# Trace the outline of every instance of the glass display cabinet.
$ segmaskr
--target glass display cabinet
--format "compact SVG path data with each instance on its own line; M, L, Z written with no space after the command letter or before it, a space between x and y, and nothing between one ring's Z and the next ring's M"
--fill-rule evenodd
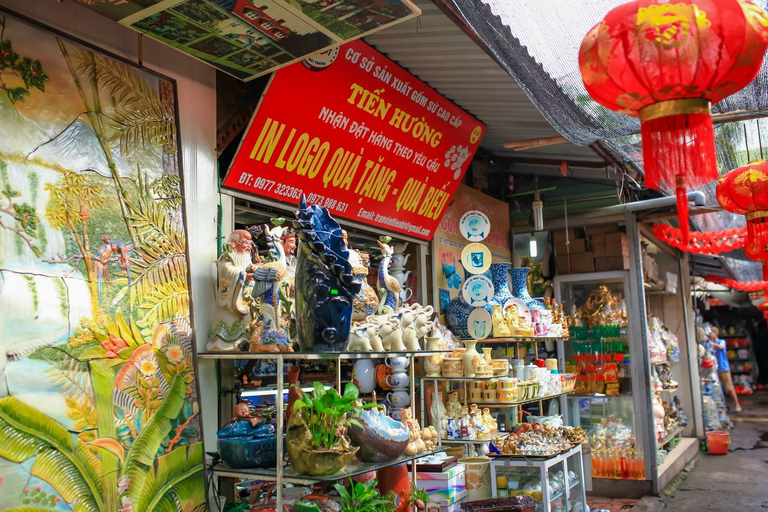
M562 303L573 319L583 322L582 327L571 327L571 340L559 342L558 351L561 365L568 371L577 374L576 393L561 398L561 407L565 414L565 423L572 426L580 426L587 430L589 442L584 445L585 482L587 490L593 490L598 479L626 480L639 482L651 480L650 461L647 444L650 437L648 422L648 390L643 363L646 347L641 334L641 323L645 321L643 314L629 297L631 284L629 271L606 272L557 276L554 280L556 299Z

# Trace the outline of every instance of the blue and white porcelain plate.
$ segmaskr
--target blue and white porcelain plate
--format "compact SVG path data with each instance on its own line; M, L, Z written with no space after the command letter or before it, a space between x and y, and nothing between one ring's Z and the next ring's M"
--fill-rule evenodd
M484 308L478 307L471 312L468 318L467 323L468 332L473 339L478 340L484 339L491 335L492 331L492 321L490 313L486 310Z
M495 292L493 282L483 275L473 275L466 280L463 286L462 291L463 297L467 303L474 307L484 307L493 297Z
M490 231L490 222L488 217L482 212L477 210L473 210L465 213L460 220L459 227L461 233L465 238L471 242L479 242L485 239L488 235Z
M482 274L488 271L492 262L492 258L490 250L485 245L478 243L469 243L462 251L461 260L465 270L472 274Z

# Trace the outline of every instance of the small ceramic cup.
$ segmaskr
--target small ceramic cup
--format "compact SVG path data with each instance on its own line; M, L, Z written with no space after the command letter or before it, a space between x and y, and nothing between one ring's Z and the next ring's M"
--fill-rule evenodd
M385 377L385 382L392 388L396 390L400 390L408 388L410 383L410 379L408 374L402 371L396 371L391 374Z

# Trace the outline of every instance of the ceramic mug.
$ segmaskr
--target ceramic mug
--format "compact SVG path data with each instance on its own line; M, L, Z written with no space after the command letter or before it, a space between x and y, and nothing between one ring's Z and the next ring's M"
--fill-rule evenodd
M402 391L395 391L387 394L387 400L391 403L394 408L404 408L410 406L410 394L406 392Z
M404 389L409 387L410 382L409 375L402 371L396 371L389 375L385 376L385 382L392 388L398 390Z
M402 421L403 413L403 409L399 408L395 408L390 411L389 416L397 421Z
M395 357L391 358L385 358L385 364L391 368L395 372L401 371L405 371L408 367L410 363L410 359L406 357Z
M478 402L482 401L483 397L483 393L481 389L474 387L469 389L469 400L472 402Z

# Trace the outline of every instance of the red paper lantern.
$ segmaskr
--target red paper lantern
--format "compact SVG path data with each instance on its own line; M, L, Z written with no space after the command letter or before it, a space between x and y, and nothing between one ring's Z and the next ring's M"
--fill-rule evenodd
M687 186L704 184L718 178L712 120L710 114L711 106L750 83L759 71L768 40L768 18L760 8L745 0L680 0L672 3L667 0L639 0L624 4L614 9L585 36L580 49L580 68L586 89L593 99L610 109L640 118L647 187L659 190L663 187L676 187L678 212L685 244L688 239L689 224L688 217Z
M763 279L768 281L768 162L761 160L755 160L745 166L732 170L720 178L717 185L716 193L719 204L728 212L745 215L747 226L747 234L745 246L745 252L749 258L763 263ZM766 302L768 302L768 289L765 289Z
M683 243L681 230L666 224L654 224L651 229L652 233L659 239L676 248L685 252L697 254L718 254L735 250L744 247L747 230L746 227L728 229L712 232L701 232L695 231L690 233L688 243Z

